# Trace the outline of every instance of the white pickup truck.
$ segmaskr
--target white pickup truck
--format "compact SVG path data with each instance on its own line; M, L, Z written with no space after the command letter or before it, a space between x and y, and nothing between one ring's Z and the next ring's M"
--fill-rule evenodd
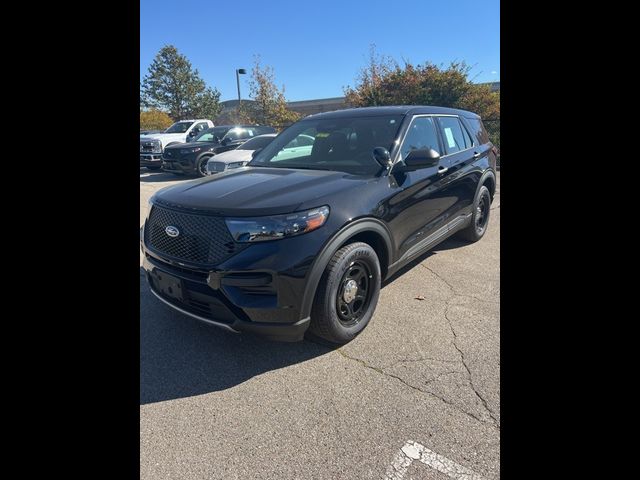
M162 133L149 134L140 136L140 167L145 167L149 169L156 170L161 168L162 162L161 158L165 147L174 144L188 142L204 130L214 127L214 123L210 120L204 119L197 119L195 120L183 120L175 123Z

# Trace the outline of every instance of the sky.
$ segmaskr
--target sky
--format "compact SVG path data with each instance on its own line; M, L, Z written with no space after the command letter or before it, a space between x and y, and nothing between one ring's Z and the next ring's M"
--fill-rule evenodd
M366 64L371 43L379 54L388 55L400 62L447 64L452 61L464 61L472 67L469 77L475 82L500 81L500 39L499 0L329 0L315 1L293 0L185 0L181 1L140 0L140 79L144 76L154 57L164 45L173 45L186 56L208 85L219 89L223 101L237 98L235 69L245 68L248 74L239 76L242 98L249 98L248 82L255 55L260 55L261 64L273 67L278 88L284 86L287 101L305 100L344 96L343 87L355 85L359 70Z

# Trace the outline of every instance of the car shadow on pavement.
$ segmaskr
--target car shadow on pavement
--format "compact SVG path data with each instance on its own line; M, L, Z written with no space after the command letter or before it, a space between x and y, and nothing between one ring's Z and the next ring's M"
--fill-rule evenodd
M144 271L141 266L140 271L140 405L198 395L228 389L263 373L306 361L331 351L335 348L307 340L295 343L276 342L248 334L236 334L204 324L192 318L174 311L152 295L147 284ZM449 239L411 262L383 283L384 288L421 262L440 251L464 246L468 244L454 239Z
M140 284L140 405L204 394L227 389L263 373L305 361L330 352L331 348L307 340L296 343L275 342L247 334L236 334L207 325L173 310L158 300L149 290L144 273L141 267Z
M411 270L419 264L433 255L435 255L440 251L460 248L469 245L469 243L463 240L459 240L455 237L451 237L415 259L403 267L383 282L382 287L383 288L397 279L407 272Z
M191 176L175 174L159 171L158 172L146 170L141 168L140 171L140 182L152 183L165 182L169 182L174 181L192 179L196 177Z

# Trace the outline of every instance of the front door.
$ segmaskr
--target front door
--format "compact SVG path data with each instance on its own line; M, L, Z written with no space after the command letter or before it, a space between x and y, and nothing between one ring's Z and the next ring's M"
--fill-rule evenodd
M449 187L449 173L441 164L408 172L398 172L393 169L389 179L391 188L398 190L387 202L388 219L400 259L405 255L412 256L442 232L446 232L447 214L456 200ZM431 148L443 154L442 146L437 131L436 121L433 116L417 116L412 119L399 150L399 161L405 159L411 150Z

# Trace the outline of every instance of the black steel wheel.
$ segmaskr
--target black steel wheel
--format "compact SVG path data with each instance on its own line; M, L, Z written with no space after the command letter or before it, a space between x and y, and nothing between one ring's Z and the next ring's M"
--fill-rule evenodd
M312 308L309 334L332 344L344 344L356 337L368 324L372 317L379 297L381 282L381 271L378 257L375 251L369 244L362 242L354 242L343 247L334 254L326 267L316 291Z

